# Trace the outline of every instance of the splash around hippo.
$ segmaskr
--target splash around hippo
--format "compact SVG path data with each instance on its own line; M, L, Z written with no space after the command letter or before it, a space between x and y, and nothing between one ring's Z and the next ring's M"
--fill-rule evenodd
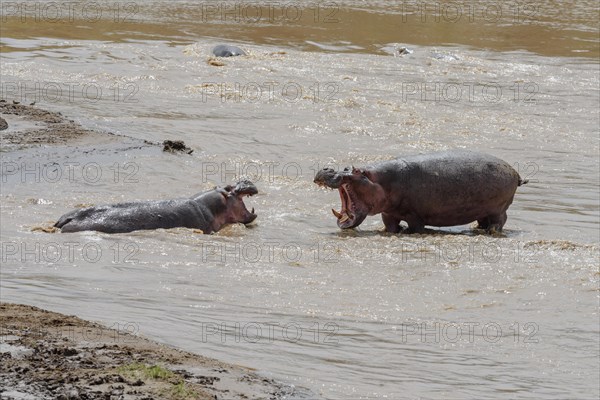
M217 187L211 190L200 193L188 198L158 201L122 203L117 204L91 207L72 211L62 216L54 226L60 228L62 232L72 232L93 230L108 233L122 233L140 230L145 230L162 228L166 229L180 227L199 229L206 233L218 232L224 225L232 223L239 223L248 224L255 220L257 216L253 211L248 211L243 201L243 196L251 196L259 192L253 183L247 180L239 181L235 186L229 185L223 188Z
M477 220L480 228L485 229L489 232L500 232L507 219L506 211L512 202L517 187L526 183L508 163L488 154L458 150L403 157L361 168L346 168L341 172L326 167L317 173L313 181L319 185L339 190L342 206L341 211L332 210L337 219L338 226L344 230L359 226L368 215L381 214L387 232L397 233L401 231L400 222L405 221L408 225L408 233L423 233L425 225L444 227L467 224Z

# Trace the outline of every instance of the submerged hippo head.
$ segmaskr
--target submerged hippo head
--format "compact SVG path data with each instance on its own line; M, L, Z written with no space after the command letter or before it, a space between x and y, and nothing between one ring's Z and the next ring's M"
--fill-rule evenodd
M223 57L242 56L247 54L241 49L239 47L227 45L216 45L218 46L214 47L212 51L215 56L219 57Z
M257 216L254 212L254 207L250 212L246 207L243 200L243 196L252 196L258 193L256 186L250 180L241 180L234 186L229 184L223 188L217 187L213 192L209 192L211 196L210 202L215 204L209 207L215 211L215 231L219 230L223 225L233 223L239 223L248 224L255 220Z
M373 181L373 177L370 171L353 168L346 168L342 171L336 171L331 168L324 168L317 173L313 181L319 185L339 190L342 206L341 211L331 210L337 219L337 224L340 228L345 229L353 228L359 225L363 222L367 215L373 215L379 213L385 201L385 193L382 187L377 183Z

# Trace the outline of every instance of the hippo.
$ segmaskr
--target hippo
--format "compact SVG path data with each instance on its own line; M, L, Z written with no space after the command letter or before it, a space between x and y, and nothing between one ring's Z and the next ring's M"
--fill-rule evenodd
M245 55L247 54L244 51L239 48L235 46L223 45L219 45L212 49L213 54L217 57L227 57Z
M343 229L358 227L368 215L382 214L386 232L397 233L401 231L400 222L405 221L408 225L407 233L423 233L425 225L441 227L468 224L477 220L478 227L491 233L501 231L507 219L506 211L512 202L517 187L527 183L507 162L487 154L462 150L453 150L420 155L412 155L374 164L363 168L346 168L340 172L328 167L318 171L313 181L319 185L339 190L342 206L341 211L332 210L337 219L337 225Z
M199 193L191 197L169 200L141 202L133 202L91 207L72 211L62 216L54 226L60 228L62 232L73 232L93 230L108 233L124 233L138 230L165 229L180 227L199 229L206 233L217 232L227 224L240 222L244 224L248 224L255 220L254 207L251 212L247 210L243 201L243 196L251 196L259 192L253 183L247 180L242 180L234 186L228 185L223 188L217 187L211 190Z

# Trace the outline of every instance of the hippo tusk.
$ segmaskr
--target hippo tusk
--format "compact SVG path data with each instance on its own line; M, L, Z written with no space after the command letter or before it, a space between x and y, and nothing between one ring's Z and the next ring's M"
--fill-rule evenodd
M344 214L342 218L340 219L339 220L340 223L344 223L346 221L350 219L351 218L347 215L349 214Z
M332 209L333 214L335 215L337 219L340 219L342 216L342 214L338 212L334 209Z

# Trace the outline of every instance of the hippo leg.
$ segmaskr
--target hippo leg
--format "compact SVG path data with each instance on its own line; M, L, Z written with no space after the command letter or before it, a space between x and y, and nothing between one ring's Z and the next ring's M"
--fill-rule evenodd
M425 231L425 226L423 222L418 216L412 215L408 216L404 219L408 225L408 233L424 233Z
M478 219L477 220L478 225L477 228L480 229L484 229L484 230L488 229L488 228L490 224L489 220L489 216L485 216L485 217Z
M506 211L501 212L503 213L493 215L489 215L481 219L478 219L478 228L485 229L488 233L501 232L504 225L506 223L507 217Z
M399 223L400 225L400 219L386 213L382 213L382 219L385 226L385 228L386 232L395 233L399 233L401 229Z

